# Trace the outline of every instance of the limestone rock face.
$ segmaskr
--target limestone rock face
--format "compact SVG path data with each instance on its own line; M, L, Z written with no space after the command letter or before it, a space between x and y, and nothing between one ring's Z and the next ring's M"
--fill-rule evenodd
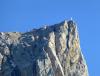
M88 72L86 63L83 57L80 46L79 38L76 25L74 21L70 20L71 21L64 21L60 23L51 26L47 26L39 29L33 29L32 31L24 33L12 32L5 32L7 33L1 32L0 35L0 76L88 76Z

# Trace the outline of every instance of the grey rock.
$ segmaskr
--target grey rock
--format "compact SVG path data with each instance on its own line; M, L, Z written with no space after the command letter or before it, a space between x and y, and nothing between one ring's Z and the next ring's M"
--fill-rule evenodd
M60 23L50 26L46 26L42 28L36 29L34 29L29 32L24 33L14 32L1 32L0 35L0 76L88 76L88 71L87 66L82 53L81 51L79 38L78 34L77 27L74 21L70 20L71 21L64 21Z

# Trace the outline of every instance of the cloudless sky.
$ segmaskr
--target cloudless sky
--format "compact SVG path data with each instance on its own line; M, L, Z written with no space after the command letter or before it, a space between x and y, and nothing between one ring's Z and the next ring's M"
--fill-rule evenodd
M100 76L100 0L0 0L0 31L6 32L11 31L11 32L14 31L24 32L34 28L38 28L42 26L47 24L49 25L53 24L58 23L66 19L69 20L72 16L74 21L75 20L77 24L80 38L81 45L82 51L86 60L88 66L89 72L89 76Z

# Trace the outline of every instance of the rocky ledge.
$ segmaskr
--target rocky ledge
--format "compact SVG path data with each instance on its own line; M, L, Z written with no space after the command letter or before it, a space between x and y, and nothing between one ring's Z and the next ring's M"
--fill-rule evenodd
M29 32L24 33L14 32L0 32L0 76L88 76L88 72L86 63L83 57L80 46L79 38L76 25L74 21L70 20L68 21L64 21L60 23L50 26L46 26L42 28L36 29L34 29Z

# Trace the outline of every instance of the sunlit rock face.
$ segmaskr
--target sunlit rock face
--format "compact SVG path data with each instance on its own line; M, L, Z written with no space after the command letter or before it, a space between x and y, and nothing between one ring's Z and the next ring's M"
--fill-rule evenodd
M46 26L42 28L38 29L33 29L32 31L24 33L14 32L5 32L7 33L1 32L0 35L0 76L88 76L88 73L87 66L83 57L80 46L79 38L76 25L74 21L70 20L71 21L64 21L60 23L50 26Z

